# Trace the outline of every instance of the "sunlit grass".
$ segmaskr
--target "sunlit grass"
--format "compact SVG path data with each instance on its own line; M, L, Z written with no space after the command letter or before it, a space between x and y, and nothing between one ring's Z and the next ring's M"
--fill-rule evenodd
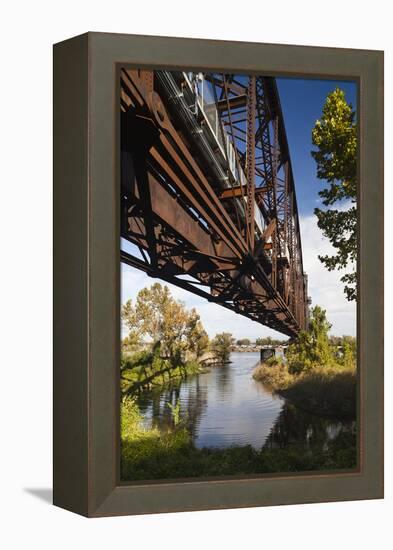
M287 364L276 361L269 361L261 364L256 367L253 373L253 377L254 379L262 382L268 388L275 391L285 390L290 385L294 383L295 377L289 373Z
M355 366L347 367L339 365L314 368L298 375L294 375L290 373L286 364L280 363L260 364L255 370L253 374L254 379L260 381L270 389L278 393L291 401L299 407L319 415L349 418L356 418L356 382L357 378Z

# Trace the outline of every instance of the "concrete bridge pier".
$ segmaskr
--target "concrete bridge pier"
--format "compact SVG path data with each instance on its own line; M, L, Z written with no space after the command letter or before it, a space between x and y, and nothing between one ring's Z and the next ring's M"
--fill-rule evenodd
M274 357L285 359L285 357L287 346L283 346L281 345L279 346L266 346L261 348L260 351L260 360L262 363L266 362L269 358Z

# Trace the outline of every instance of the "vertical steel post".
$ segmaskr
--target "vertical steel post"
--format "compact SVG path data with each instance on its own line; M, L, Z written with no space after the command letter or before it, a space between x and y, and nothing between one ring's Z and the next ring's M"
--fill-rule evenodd
M249 81L247 95L247 134L246 153L247 175L247 205L246 228L246 234L249 254L253 254L254 250L255 220L254 214L255 194L255 115L256 93L256 81L255 76L250 76Z
M284 198L283 202L284 206L284 224L283 241L284 239L283 248L283 255L287 257L287 251L289 254L288 237L288 211L289 181L289 163L286 159L284 169ZM288 300L289 284L288 277L290 272L289 265L290 259L288 256L288 266L285 264L283 275L284 283L284 297L287 304Z
M276 115L273 121L273 153L272 174L273 206L273 211L276 221L276 229L272 236L273 244L272 267L272 283L274 288L277 289L277 261L278 257L281 253L280 247L281 245L280 238L280 220L278 215L277 194L277 184L278 162L279 141L278 138L278 118Z

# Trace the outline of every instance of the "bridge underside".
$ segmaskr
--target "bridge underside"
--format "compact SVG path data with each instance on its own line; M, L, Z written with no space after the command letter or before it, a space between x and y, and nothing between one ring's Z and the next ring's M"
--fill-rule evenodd
M233 75L215 74L196 76L192 73L157 71L121 70L121 211L122 261L144 271L151 276L160 278L294 338L307 323L307 298L306 277L303 272L295 191L279 101L274 78L249 77L236 81ZM213 99L206 101L207 91Z

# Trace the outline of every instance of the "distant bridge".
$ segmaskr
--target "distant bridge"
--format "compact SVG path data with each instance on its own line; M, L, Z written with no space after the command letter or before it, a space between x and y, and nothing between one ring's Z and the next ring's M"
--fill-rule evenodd
M295 337L308 323L307 277L303 270L301 241L295 188L284 122L275 78L267 77L212 73L134 70L122 69L121 77L121 261L167 281L291 337Z

